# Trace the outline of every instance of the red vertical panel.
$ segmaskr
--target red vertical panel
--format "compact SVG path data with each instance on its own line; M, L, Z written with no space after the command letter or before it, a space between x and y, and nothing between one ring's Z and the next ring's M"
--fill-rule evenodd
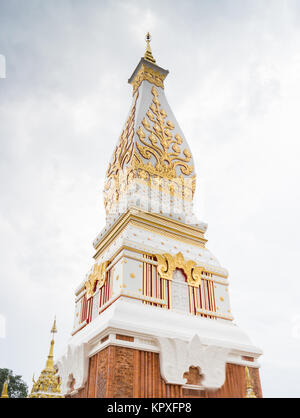
M215 283L211 282L212 296L213 307L213 311L216 312L216 304L215 297L214 284Z
M202 285L202 279L201 282L198 289L199 289L199 308L201 309L203 308L202 297L202 293L201 289Z

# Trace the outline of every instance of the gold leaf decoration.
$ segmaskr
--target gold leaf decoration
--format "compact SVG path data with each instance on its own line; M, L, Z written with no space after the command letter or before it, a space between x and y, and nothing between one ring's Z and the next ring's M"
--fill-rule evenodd
M201 284L201 276L204 270L204 267L196 267L196 262L192 260L185 260L183 254L180 252L174 256L168 253L162 254L155 254L158 264L157 268L159 275L163 278L168 280L172 280L174 271L178 268L183 270L187 278L188 284L197 287Z
M146 80L155 85L158 87L164 88L164 84L163 83L166 76L166 75L161 73L160 71L156 71L149 66L143 64L131 83L133 87L133 94L135 94L141 84L144 80Z
M94 295L94 291L96 283L99 282L99 288L101 288L104 284L106 280L106 269L109 263L110 262L106 261L100 264L95 264L92 271L89 276L87 282L86 280L85 286L87 293L87 299L88 299Z
M122 185L124 188L124 183L126 184L130 175L130 170L124 173L124 166L129 163L132 157L134 150L134 143L133 139L134 135L134 122L137 100L140 93L137 92L128 118L126 122L125 127L121 134L119 142L115 149L111 163L110 163L106 173L106 182L104 188L104 203L106 208L112 199L118 201L120 193L122 192Z
M152 91L153 99L145 118L143 119L142 124L137 131L140 143L136 143L136 147L134 165L135 169L148 172L150 176L156 175L170 180L178 177L176 169L178 166L180 173L188 176L193 173L194 168L190 163L192 156L188 149L184 149L182 153L185 156L180 156L181 152L180 146L183 141L182 137L177 133L174 137L171 131L175 128L171 121L164 121L167 117L167 113L161 108L161 104L158 99L158 90L153 86ZM150 161L146 165L140 157L150 160L154 156L155 162ZM148 139L146 131L149 134Z

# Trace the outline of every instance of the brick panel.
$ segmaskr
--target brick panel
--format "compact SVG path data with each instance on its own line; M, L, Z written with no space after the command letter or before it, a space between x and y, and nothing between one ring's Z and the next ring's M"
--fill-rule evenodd
M226 381L222 388L216 391L203 391L183 388L179 385L174 385L166 384L162 378L160 372L159 354L122 347L114 346L109 346L93 356L90 360L88 382L85 388L72 397L81 398L82 397L115 398L149 398L153 397L158 398L212 398L216 397L225 398L240 398L245 397L246 391L246 386L245 367L232 364L226 364ZM250 374L253 382L253 387L257 397L262 397L262 392L259 374L259 370L254 368L249 367ZM189 375L190 383L194 383L194 379L198 379L198 371L191 368L187 372Z

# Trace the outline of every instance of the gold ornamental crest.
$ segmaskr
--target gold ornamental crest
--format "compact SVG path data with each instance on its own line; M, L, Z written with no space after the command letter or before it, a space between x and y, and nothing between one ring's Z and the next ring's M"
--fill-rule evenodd
M173 280L173 273L177 268L183 270L187 278L188 284L198 288L201 283L201 276L204 271L204 267L199 267L195 261L191 260L185 260L183 254L180 252L174 256L168 253L162 254L155 254L158 264L157 268L158 272L162 278L169 280Z
M94 264L92 272L89 274L88 279L85 284L85 286L87 293L87 299L88 299L93 296L95 288L96 283L99 283L99 288L101 288L104 284L106 280L106 269L109 263L110 262L106 261L100 264Z

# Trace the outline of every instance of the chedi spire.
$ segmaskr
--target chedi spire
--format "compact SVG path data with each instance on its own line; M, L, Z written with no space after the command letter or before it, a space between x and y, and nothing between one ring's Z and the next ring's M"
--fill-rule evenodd
M193 199L196 183L196 174L192 154L186 139L168 103L164 89L164 81L169 72L157 65L152 55L150 45L151 35L147 33L146 38L147 46L145 54L141 59L128 82L133 86L133 99L128 118L125 124L107 169L104 190L104 203L107 215L107 224L111 225L121 214L126 212L131 207L166 216L196 226L202 226L205 230L205 224L200 224L193 212Z

